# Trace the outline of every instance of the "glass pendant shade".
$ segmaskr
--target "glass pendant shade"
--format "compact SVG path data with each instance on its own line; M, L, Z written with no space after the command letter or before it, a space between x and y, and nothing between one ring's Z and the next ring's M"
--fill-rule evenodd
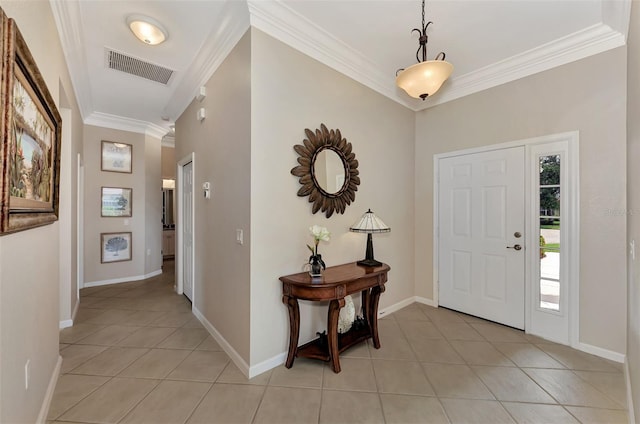
M140 15L132 15L127 18L127 24L131 30L138 39L146 44L153 45L157 45L165 41L168 36L168 33L160 23L149 17Z
M424 99L437 91L453 72L453 65L443 60L427 60L413 65L400 72L396 79L397 85L405 91L411 97Z

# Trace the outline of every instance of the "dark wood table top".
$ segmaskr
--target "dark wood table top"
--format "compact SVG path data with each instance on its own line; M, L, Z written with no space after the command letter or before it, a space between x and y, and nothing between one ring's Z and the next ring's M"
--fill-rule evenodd
M302 287L308 287L327 288L348 283L354 281L377 276L381 274L387 273L390 269L389 265L385 264L378 267L367 267L359 266L354 262L326 268L321 277L311 277L308 272L302 272L278 278L284 283Z

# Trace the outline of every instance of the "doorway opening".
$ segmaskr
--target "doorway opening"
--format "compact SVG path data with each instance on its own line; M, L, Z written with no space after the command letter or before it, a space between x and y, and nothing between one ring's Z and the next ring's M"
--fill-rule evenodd
M578 341L579 215L578 188L578 132L571 132L437 155L434 159L434 301L438 305L514 327L555 342L576 346Z
M176 197L178 201L177 240L176 273L176 292L183 295L193 304L195 300L194 273L194 210L193 181L195 173L195 155L192 153L178 161L177 178L177 193Z

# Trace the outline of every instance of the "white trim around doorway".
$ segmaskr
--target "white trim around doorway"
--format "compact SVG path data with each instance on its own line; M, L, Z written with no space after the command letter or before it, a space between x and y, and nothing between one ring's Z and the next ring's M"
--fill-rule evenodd
M176 287L175 287L177 294L183 294L183 268L186 264L183 264L183 227L184 223L183 219L182 184L184 169L185 166L190 163L192 164L192 176L195 177L195 152L191 153L178 160L177 164L176 183L176 189L175 199L178 199L177 204L176 241L175 271ZM192 196L192 223L195 223L195 196ZM195 277L193 282L194 286L192 292L192 309L194 308L196 295L195 284ZM192 263L186 265L192 267L192 276L195 276L195 265L192 254ZM192 245L195 244L195 231L193 235Z
M597 354L592 347L579 342L579 249L580 245L579 236L579 192L578 151L579 131L572 131L480 147L438 154L434 155L433 231L433 302L435 306L439 305L439 221L438 217L439 205L439 159L522 146L525 146L525 184L529 192L531 176L530 161L532 146L563 141L568 143L568 153L567 157L570 167L567 181L571 194L568 207L570 212L567 217L568 237L570 244L570 254L567 259L569 270L568 288L569 310L569 345L574 348L617 360L610 355L605 355L599 350ZM525 333L530 326L531 322L531 290L532 285L530 257L528 254L525 267ZM528 212L525 218L525 225L528 231L532 216L529 210L531 205L527 202L526 207ZM529 236L526 249L535 249L532 244L533 240ZM530 193L524 197L529 198Z

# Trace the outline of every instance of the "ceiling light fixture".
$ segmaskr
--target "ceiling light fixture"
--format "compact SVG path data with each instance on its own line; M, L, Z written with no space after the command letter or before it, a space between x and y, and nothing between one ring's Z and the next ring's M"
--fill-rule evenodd
M425 0L422 0L422 27L413 29L412 32L418 32L419 36L419 47L416 53L417 63L405 69L399 69L396 73L396 84L406 92L410 97L426 99L429 96L434 94L450 76L453 70L453 66L445 60L445 53L441 52L436 56L434 60L427 60L427 55L426 46L428 41L428 37L426 33L427 28L432 22L425 23Z
M126 20L127 24L132 32L138 39L146 44L153 45L157 45L165 41L168 37L168 33L164 27L156 20L147 16L141 15L129 15Z

